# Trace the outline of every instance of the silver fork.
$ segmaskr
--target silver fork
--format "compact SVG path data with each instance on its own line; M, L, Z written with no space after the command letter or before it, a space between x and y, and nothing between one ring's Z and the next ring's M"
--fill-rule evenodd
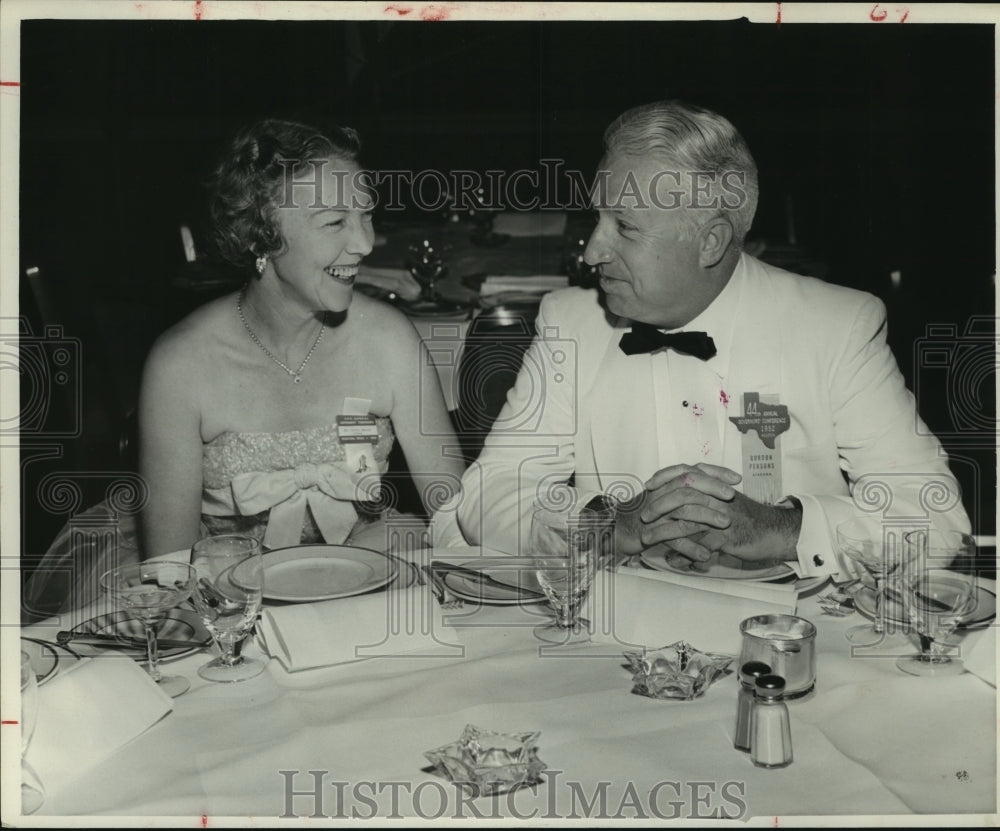
M443 578L438 574L429 566L423 566L422 569L430 580L438 600L440 607L443 611L454 611L464 608L465 602L455 594L447 586Z

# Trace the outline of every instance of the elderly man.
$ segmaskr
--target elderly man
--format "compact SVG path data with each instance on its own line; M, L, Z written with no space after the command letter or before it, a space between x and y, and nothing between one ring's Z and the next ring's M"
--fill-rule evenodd
M581 504L600 492L625 500L615 535L620 553L635 553L656 545L667 546L669 559L698 567L720 551L746 561L784 559L803 577L849 570L836 549L835 525L862 512L967 531L969 524L940 444L920 420L887 343L885 306L874 296L767 266L741 250L758 202L756 166L742 137L724 117L670 100L635 108L620 116L605 132L605 153L592 195L599 219L584 259L600 271L600 290L567 289L546 296L537 319L537 335L478 461L465 473L458 521L467 540L512 553L526 552L533 501L571 497Z

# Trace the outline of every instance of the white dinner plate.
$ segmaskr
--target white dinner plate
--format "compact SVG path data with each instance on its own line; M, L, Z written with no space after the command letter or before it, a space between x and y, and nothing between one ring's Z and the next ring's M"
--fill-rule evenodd
M717 560L712 561L707 571L695 571L675 566L668 562L666 548L655 547L641 553L640 558L644 564L653 569L691 576L700 576L721 579L755 581L759 582L785 580L794 575L793 569L785 563L770 563L762 567L739 559L730 555L720 554Z
M977 587L977 603L974 609L960 619L959 628L975 628L995 618L996 612L996 598L994 594L985 588ZM875 594L873 589L863 588L854 595L855 608L858 612L872 620L875 616ZM907 624L908 620L899 598L891 596L887 598L885 610L886 619L898 623Z
M274 600L292 602L312 602L354 596L385 586L398 575L397 564L384 554L368 549L342 545L300 545L272 550L263 554L264 582L264 598Z
M60 658L59 654L54 646L46 642L26 637L20 637L20 648L30 656L31 664L39 685L45 682L56 672Z
M457 563L462 567L478 571L505 585L501 586L479 581L475 578L452 572L439 572L447 587L463 600L490 605L521 605L547 602L537 579L535 561L530 557L503 556L499 557L482 557Z

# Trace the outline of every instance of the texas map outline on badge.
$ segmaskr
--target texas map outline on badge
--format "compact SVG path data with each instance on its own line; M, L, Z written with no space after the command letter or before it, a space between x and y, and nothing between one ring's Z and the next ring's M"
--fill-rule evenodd
M755 430L764 446L771 450L775 450L775 439L782 433L788 430L790 426L790 421L787 405L771 404L761 401L758 392L746 392L744 396L744 416L728 418L744 435L751 430Z

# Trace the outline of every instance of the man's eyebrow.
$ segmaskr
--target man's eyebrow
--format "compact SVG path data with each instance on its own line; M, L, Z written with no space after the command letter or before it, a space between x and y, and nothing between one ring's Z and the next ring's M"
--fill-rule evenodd
M343 213L347 212L347 207L334 207L324 206L318 208L310 209L312 214L315 215L326 212Z

